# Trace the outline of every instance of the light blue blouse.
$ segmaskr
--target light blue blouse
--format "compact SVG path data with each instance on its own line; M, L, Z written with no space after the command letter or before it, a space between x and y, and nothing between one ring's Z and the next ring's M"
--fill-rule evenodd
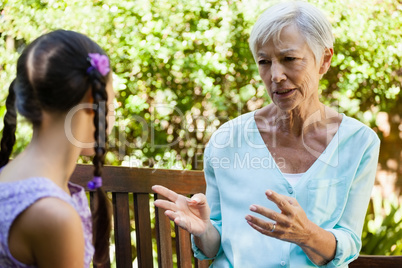
M376 173L380 142L375 132L360 122L344 115L337 132L325 150L294 186L285 179L263 141L254 119L255 111L241 116L224 124L213 134L204 153L204 167L207 186L206 195L211 211L210 220L221 235L221 244L220 249L211 267L317 267L308 258L299 246L263 235L251 228L244 219L246 215L252 213L249 209L250 204L258 204L279 212L278 207L266 198L265 191L271 189L278 193L296 198L306 213L309 219L324 229L334 234L337 241L336 257L324 267L348 267L348 263L357 258L361 247L361 238L362 228ZM200 250L192 243L196 258L207 259Z

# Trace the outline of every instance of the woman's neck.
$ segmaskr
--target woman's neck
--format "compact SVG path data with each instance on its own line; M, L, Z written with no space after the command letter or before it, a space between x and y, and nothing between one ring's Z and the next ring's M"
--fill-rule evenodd
M283 111L285 110L280 110L277 106L273 106L274 114L273 116L274 120L275 127L278 131L294 135L298 137L304 132L308 130L310 131L325 125L326 113L326 108L323 104L318 101L312 101L304 105L300 105L292 110Z

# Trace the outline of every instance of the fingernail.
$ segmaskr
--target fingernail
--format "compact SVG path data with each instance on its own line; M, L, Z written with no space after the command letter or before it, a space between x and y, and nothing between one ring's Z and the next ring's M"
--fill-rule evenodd
M252 211L256 211L257 210L256 206L252 205L251 205L249 209Z
M272 195L272 191L271 190L267 190L266 193L269 197L270 196Z
M248 221L252 220L250 219L252 218L248 215L246 215L245 219Z

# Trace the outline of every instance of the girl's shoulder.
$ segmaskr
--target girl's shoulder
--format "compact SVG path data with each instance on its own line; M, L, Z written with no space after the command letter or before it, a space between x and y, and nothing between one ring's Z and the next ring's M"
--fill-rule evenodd
M84 260L84 242L82 225L80 217L76 210L68 203L57 197L46 197L38 200L21 213L15 221L10 231L10 239L13 235L14 239L10 240L10 251L18 260L18 253L22 251L11 252L13 248L12 241L25 241L24 246L31 252L32 256L20 256L20 260L28 259L37 260L41 260L42 263L36 263L43 266L44 262L54 263L69 256L73 259L79 257L78 260Z
M58 196L62 199L68 199L70 196L51 180L43 177L32 177L26 179L14 181L4 182L0 182L0 200L17 198L24 197L21 199L26 199L40 197L48 195L53 196Z

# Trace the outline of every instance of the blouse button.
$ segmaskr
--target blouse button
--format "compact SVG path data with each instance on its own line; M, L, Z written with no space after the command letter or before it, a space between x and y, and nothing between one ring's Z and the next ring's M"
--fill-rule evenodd
M288 193L290 194L294 194L292 193L294 192L292 187L289 187L288 189Z
M281 263L281 266L285 266L286 265L285 261L281 261L280 265Z

